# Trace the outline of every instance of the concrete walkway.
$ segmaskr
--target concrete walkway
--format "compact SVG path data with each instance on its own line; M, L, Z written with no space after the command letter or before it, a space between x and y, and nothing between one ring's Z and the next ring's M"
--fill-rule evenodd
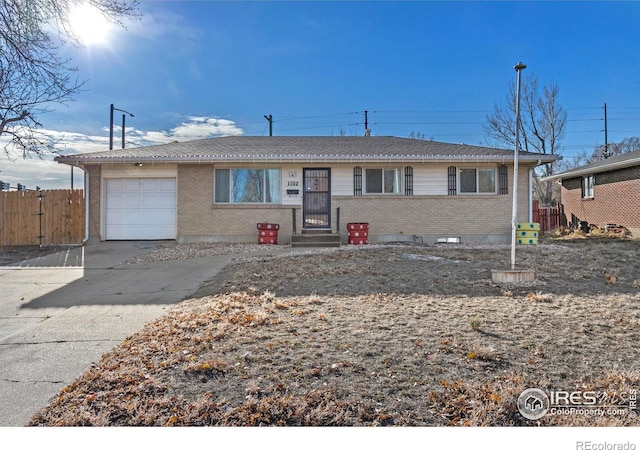
M0 426L24 426L37 410L45 406L51 398L80 375L103 354L140 329L148 322L160 316L172 305L192 294L205 281L211 278L236 256L231 255L132 265L122 265L126 260L165 244L161 242L102 242L26 261L16 266L0 267Z

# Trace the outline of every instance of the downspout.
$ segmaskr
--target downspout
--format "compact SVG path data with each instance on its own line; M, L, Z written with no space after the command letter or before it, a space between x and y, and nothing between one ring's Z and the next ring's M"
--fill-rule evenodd
M535 168L536 167L542 164L540 159L536 161L536 165L529 169L529 209L529 219L529 223L533 223L533 175Z
M86 244L89 239L89 171L83 168L84 174L84 179L85 201L85 235L83 245Z
M533 211L532 213L533 205L533 173L534 169L533 167L529 169L528 195L528 218L529 216L528 222L531 223L533 222Z

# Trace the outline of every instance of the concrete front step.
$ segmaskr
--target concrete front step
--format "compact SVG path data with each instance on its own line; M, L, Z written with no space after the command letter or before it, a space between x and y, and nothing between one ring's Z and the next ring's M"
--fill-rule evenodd
M323 229L325 228L319 229L314 229L306 228L302 230L302 234L305 235L321 235L334 234L332 230L330 229Z
M315 233L306 230L301 234L295 234L291 236L291 247L340 247L341 243L341 238L339 234L323 232Z

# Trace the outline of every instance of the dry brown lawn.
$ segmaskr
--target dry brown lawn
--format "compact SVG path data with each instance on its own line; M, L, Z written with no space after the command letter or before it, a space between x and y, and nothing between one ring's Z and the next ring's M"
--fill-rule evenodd
M192 296L118 345L33 417L30 425L256 426L260 425L313 426L634 426L640 421L628 415L596 417L547 415L536 422L523 418L516 408L516 399L525 388L536 387L545 390L594 391L607 394L606 404L629 407L628 393L640 385L640 265L638 240L606 239L557 240L517 250L518 265L536 270L536 282L504 286L491 282L491 269L508 268L510 251L508 246L492 247L398 245L345 247L334 251L240 258Z

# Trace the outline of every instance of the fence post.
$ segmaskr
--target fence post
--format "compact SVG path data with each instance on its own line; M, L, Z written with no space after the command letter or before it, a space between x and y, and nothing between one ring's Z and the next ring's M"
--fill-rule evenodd
M38 237L39 241L39 246L42 247L42 240L44 236L43 237L42 228L42 217L44 214L42 210L42 200L44 196L43 197L42 191L39 191L38 195L39 209L39 214L38 212L39 220L39 233Z
M552 210L550 207L547 211L547 216L546 220L547 224L546 229L545 231L549 231L551 228L551 218Z

